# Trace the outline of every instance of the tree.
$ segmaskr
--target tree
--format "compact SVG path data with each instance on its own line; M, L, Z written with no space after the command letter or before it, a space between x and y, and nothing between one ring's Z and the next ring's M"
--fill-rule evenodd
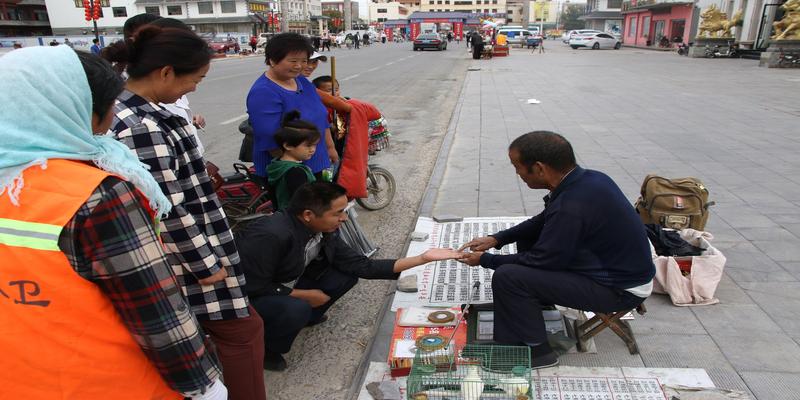
M323 10L321 14L330 18L329 25L331 32L338 32L343 30L343 16L341 12L337 10L332 9L328 10Z
M571 4L566 6L561 16L561 22L565 31L580 29L584 29L585 25L585 21L577 19L581 16L585 14L585 5Z

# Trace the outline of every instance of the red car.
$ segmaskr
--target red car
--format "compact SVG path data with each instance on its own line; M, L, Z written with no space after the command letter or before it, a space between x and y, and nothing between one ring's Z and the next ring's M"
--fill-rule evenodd
M213 37L209 42L209 46L214 52L222 54L232 51L238 54L240 50L240 46L235 38L223 37Z

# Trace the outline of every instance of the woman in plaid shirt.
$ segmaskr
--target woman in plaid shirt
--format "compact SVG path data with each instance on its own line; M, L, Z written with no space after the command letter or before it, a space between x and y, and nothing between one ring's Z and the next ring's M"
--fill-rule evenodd
M262 372L263 352L263 321L249 305L244 289L245 280L232 234L219 201L212 187L194 138L186 129L189 122L157 105L172 103L185 94L194 91L209 69L210 55L206 42L189 30L146 25L134 33L133 38L110 46L104 55L113 62L127 62L128 78L124 92L117 99L112 130L117 139L133 150L142 162L150 166L150 171L173 206L169 215L161 220L161 238L167 250L167 257L193 312L216 345L231 399L266 399Z

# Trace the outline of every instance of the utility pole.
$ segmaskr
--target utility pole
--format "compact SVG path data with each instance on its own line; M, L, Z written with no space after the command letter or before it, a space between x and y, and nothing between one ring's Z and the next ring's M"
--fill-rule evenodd
M527 30L530 23L530 8L532 1L530 0L523 0L522 5L523 5L522 10L522 28Z
M289 13L288 6L289 2L286 0L280 0L280 19L281 33L284 33L288 32Z
M344 27L345 31L352 30L352 18L353 20L351 5L352 4L350 0L343 0L344 8L343 12L344 20Z

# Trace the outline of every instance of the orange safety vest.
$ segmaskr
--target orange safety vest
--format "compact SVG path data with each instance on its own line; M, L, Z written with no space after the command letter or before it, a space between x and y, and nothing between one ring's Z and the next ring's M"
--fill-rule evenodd
M97 286L78 275L58 246L58 238L63 228L96 188L110 174L85 163L63 160L49 160L46 169L34 165L24 171L24 186L19 198L20 206L14 206L6 195L0 198L0 317L0 399L132 399L182 399L181 395L170 389L137 344L108 299Z

